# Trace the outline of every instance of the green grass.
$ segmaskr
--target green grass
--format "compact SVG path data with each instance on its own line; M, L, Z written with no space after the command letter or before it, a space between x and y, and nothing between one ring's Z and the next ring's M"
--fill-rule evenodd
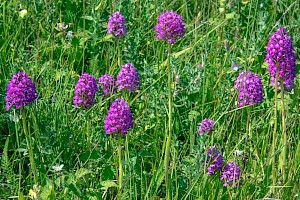
M300 199L300 140L299 89L300 3L296 0L262 1L258 0L236 1L230 6L229 1L191 0L166 1L150 0L113 1L107 0L48 1L36 0L28 1L14 0L5 0L0 3L0 199L27 199L30 188L35 191L41 199L115 199L165 199L168 192L172 199L261 199L265 198ZM284 94L285 127L286 137L286 163L281 163L284 142L281 112L283 100L278 92L277 124L275 154L271 153L274 127L274 89L269 86L270 80L267 64L263 62L266 55L265 48L272 33L283 24L286 28L294 44L298 71L294 90ZM141 84L137 92L129 94L118 93L109 98L97 93L97 103L85 111L72 105L75 85L81 73L86 72L98 78L109 71L116 77L121 65L131 61L138 70ZM186 29L185 37L172 46L171 66L173 95L175 90L179 95L172 97L172 136L171 140L168 177L170 185L166 191L164 157L166 137L168 133L168 59L167 44L156 39L155 28L158 15L167 10L174 10L184 17ZM106 134L103 125L109 106L114 99L126 95L134 117L134 127L127 135L128 144L122 137L122 150L123 180L122 188L118 190L118 140ZM35 102L25 107L24 111L28 133L24 131L21 111L13 109L5 111L6 87L13 74L19 71L27 72L36 84L39 96ZM236 188L223 187L218 174L211 177L203 170L207 149L213 145L218 145L223 153L225 163L236 161L242 170L242 184ZM262 76L265 98L263 102L250 108L237 108L236 94L233 88L235 79L242 70L250 70ZM128 35L119 43L120 53L115 39L106 35L108 17L118 9L126 17ZM213 135L201 137L197 131L200 123L206 117L216 121ZM74 39L66 38L66 31L58 31L55 27L58 22L70 23L69 30L75 33ZM37 186L33 176L27 138L31 144L37 173ZM28 14L22 19L19 14L19 9L28 9ZM52 167L64 164L61 172L56 172ZM231 69L233 62L240 65L238 72ZM224 40L229 40L230 49L225 50ZM245 151L242 156L235 156L235 150ZM285 180L280 171L285 166ZM180 82L175 82L175 74L179 75ZM85 134L89 123L90 135ZM219 12L221 7L225 8L224 14ZM276 173L276 180L271 176ZM199 71L198 64L202 66Z

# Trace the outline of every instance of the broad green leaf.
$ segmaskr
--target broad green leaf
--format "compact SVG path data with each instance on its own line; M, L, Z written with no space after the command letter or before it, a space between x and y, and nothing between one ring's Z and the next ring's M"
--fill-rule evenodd
M235 17L235 13L234 12L226 14L226 19L233 19Z
M47 182L48 183L44 186L43 186L41 191L40 194L41 199L46 200L50 199L54 199L53 197L54 189L53 191L54 187L52 181L48 179Z
M115 182L111 180L106 180L108 181L102 181L101 184L103 187L102 186L101 190L107 190L109 188L114 187L118 187L118 186Z
M82 168L80 168L80 169L76 171L75 175L76 179L76 181L85 175L91 173L88 169Z

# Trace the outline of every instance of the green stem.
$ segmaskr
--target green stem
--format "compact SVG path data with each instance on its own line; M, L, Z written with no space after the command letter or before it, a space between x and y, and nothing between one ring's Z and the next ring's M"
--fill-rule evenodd
M121 51L120 44L120 40L117 40L118 56L118 67L121 67Z
M165 157L164 161L166 186L167 200L169 200L171 199L170 190L170 184L168 175L169 163L170 151L172 132L172 101L171 86L172 82L171 71L171 44L168 44L168 66L168 130L169 130L166 144Z
M82 73L84 73L85 69L84 70L85 64L85 42L84 44L82 54ZM83 15L85 15L85 0L83 0ZM85 18L83 18L83 30L85 30Z
M246 149L246 148L248 145L248 139L250 135L250 115L251 111L249 110L252 108L247 108L247 118L246 127L246 131L245 144L244 151L247 152Z
M282 119L282 127L283 143L282 160L282 167L283 179L283 183L285 183L286 177L285 169L286 161L286 152L287 140L286 129L285 120L285 116L284 99L284 89L283 80L281 80L281 97L282 103L281 107Z
M34 160L34 157L32 147L30 135L29 135L26 123L26 116L25 111L22 107L21 110L23 126L23 129L25 134L26 142L28 147L30 163L34 178L34 181L36 185L38 182L38 180L36 168Z
M89 115L87 115L86 126L87 124L86 128L87 140L87 149L90 150L91 137L90 132L90 122Z
M278 104L277 100L278 86L278 70L276 70L275 90L275 95L274 99L275 103L274 114L274 123L273 138L272 147L273 163L272 168L273 186L277 185L276 184L276 161L275 150L277 134L277 110ZM274 190L274 187L273 188Z
M122 186L123 176L122 161L121 142L121 136L118 136L118 149L119 165L119 190L118 199L121 199L121 194Z

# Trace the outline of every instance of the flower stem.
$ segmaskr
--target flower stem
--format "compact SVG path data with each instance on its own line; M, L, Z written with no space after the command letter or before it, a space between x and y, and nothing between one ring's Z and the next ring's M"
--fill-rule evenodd
M118 199L121 199L121 194L122 186L123 176L122 161L122 154L121 149L122 151L121 147L122 149L121 144L121 136L118 136L118 149L119 165L119 190Z
M170 184L168 175L169 163L170 151L172 132L172 101L171 86L172 82L171 78L171 60L170 62L171 56L171 44L168 44L168 61L167 65L168 69L168 130L169 130L166 144L165 157L164 162L165 172L166 190L167 195L166 199L169 200L171 199L170 190Z
M86 124L87 122L86 126L87 125L86 129L87 139L87 149L90 150L90 144L91 140L90 131L90 122L89 115L87 115L87 117Z
M285 120L285 116L284 99L284 89L283 80L281 80L281 98L282 102L281 106L282 122L282 127L283 143L282 160L282 169L283 179L283 183L285 183L286 177L285 169L286 161L286 154L287 138L286 131Z
M245 146L244 151L247 152L246 149L247 146L249 146L248 143L248 139L250 135L250 119L251 107L247 108L247 116L246 129L245 144Z
M120 40L117 40L118 56L118 67L121 67L121 51L120 44Z
M278 86L278 76L279 72L277 68L276 70L276 74L275 87L275 95L274 99L275 103L274 114L274 128L273 133L272 150L273 160L272 165L273 163L272 168L273 186L277 185L276 184L276 161L275 150L277 134L277 110L278 104L277 100Z
M34 178L35 185L36 183L37 185L38 181L37 172L34 159L32 147L30 135L29 135L26 123L26 116L25 111L22 107L21 109L22 119L23 125L23 129L25 134L26 142L28 147L30 163Z

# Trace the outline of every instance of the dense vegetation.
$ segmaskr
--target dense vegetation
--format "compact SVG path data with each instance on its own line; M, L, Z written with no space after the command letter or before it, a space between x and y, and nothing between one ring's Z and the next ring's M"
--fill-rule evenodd
M299 60L300 30L300 4L298 0L273 1L269 0L230 1L194 0L129 0L120 1L108 0L65 0L34 0L30 1L14 0L5 0L0 3L0 199L12 198L67 199L161 199L253 199L271 198L284 199L300 199L300 90ZM75 85L84 71L97 79L104 74L111 73L115 79L123 64L131 62L137 70L139 78L138 90L131 92L119 91L106 97L100 88L96 95L96 103L87 109L73 105ZM283 93L274 90L266 61L266 47L271 36L281 26L285 27L293 43L296 57L296 76L293 90ZM35 84L39 96L34 102L20 109L5 109L7 86L13 75L20 71L26 72ZM120 96L128 101L134 121L126 136L120 137L116 134L105 134L104 122L111 104ZM258 73L262 80L264 100L255 105L238 107L238 94L234 87L236 79L243 70ZM206 163L209 146L218 146L226 164L233 161L239 165L241 172L240 182L236 187L223 185L219 171L213 175L207 175ZM184 36L171 45L156 38L155 26L159 15L167 10L174 10L184 19L185 31ZM110 15L118 10L126 19L127 35L119 39L107 34L107 24ZM198 134L198 127L204 118L215 120L215 124L211 134ZM168 109L168 69L171 65L172 122L170 130ZM165 154L169 132L172 129L166 174ZM122 187L119 187L120 149L123 170ZM168 61L168 47L173 52Z

